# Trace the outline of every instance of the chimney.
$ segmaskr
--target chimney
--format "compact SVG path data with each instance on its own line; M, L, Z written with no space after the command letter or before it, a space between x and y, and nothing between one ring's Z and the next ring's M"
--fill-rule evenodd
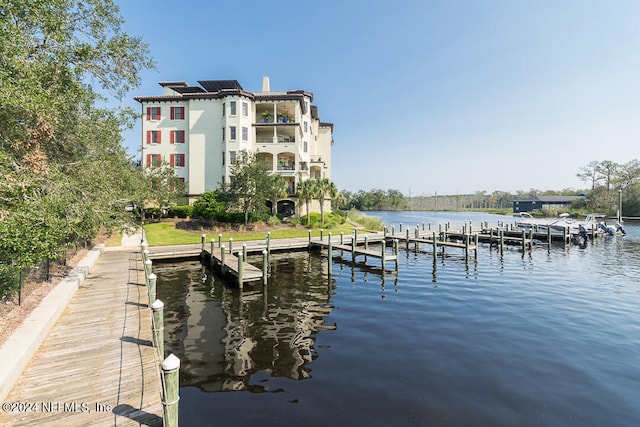
M263 76L262 87L262 92L270 92L270 81L268 76Z

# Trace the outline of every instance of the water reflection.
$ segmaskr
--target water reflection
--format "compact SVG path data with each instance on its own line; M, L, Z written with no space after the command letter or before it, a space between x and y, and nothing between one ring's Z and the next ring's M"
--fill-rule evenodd
M312 377L309 365L318 355L314 348L315 338L320 331L335 329L335 324L326 324L325 319L332 311L331 299L336 284L325 274L327 261L319 253L302 253L272 256L270 285L265 288L258 284L246 286L242 292L208 270L202 270L195 262L192 269L176 269L174 264L160 264L156 266L158 281L158 298L165 302L165 348L180 357L182 363L181 386L195 386L206 392L234 390L248 390L254 392L269 392L267 381L250 381L255 372L268 377L285 377L298 380Z

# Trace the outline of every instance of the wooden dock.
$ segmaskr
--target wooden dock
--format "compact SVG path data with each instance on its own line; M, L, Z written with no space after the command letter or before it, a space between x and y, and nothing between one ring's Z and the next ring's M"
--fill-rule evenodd
M159 368L159 362L152 344L151 314L147 304L148 296L139 252L123 251L105 251L81 286L31 362L6 397L0 416L0 425L7 426L61 425L122 426L161 426L163 422Z

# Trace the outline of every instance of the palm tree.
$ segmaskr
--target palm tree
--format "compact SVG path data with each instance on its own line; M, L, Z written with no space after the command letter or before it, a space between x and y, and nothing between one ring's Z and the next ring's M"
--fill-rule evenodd
M313 180L306 180L298 183L297 195L299 199L304 199L306 204L307 220L308 225L310 221L310 203L313 197L314 193L314 185Z
M287 183L284 178L280 175L276 174L270 174L268 178L265 183L265 191L269 201L272 203L271 209L271 213L274 217L277 212L277 199L287 196Z
M318 200L320 204L321 217L321 221L324 226L324 201L327 195L328 195L332 203L337 198L338 192L337 188L333 182L326 178L324 178L316 181L316 190L314 194L314 198Z

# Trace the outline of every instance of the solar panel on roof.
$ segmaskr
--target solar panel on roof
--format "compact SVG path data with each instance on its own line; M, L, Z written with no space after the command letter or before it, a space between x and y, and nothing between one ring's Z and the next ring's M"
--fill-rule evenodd
M221 90L230 89L236 89L243 90L240 84L237 80L206 80L197 82L208 92L217 92Z

